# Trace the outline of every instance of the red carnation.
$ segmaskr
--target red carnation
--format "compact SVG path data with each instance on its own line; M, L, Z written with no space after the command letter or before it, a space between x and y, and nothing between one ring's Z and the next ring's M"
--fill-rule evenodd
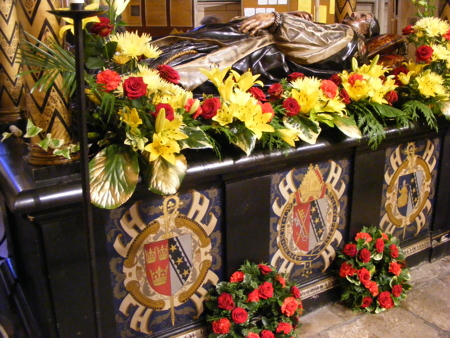
M267 330L263 330L260 335L261 338L275 338L275 336L271 331Z
M397 276L399 276L400 275L402 270L401 265L396 262L393 262L389 264L389 269L388 271L393 274Z
M234 283L238 282L242 282L244 279L245 274L241 271L237 271L233 273L230 278L230 282Z
M399 254L399 252L398 248L395 244L391 244L389 247L391 257L395 259L398 258Z
M330 80L322 80L321 83L321 89L327 98L328 97L329 99L333 99L336 97L338 89L337 85L332 81Z
M111 91L116 89L120 83L121 79L120 74L116 72L109 69L107 69L97 74L96 79L96 83L103 85L105 85L101 88L106 92L111 92Z
M336 73L331 76L329 80L333 82L338 86L342 83L342 80L340 76Z
M351 263L345 262L344 261L341 265L339 273L341 277L345 278L345 277L349 276L353 276L356 272L357 270L353 267Z
M277 327L275 331L277 332L275 333L280 333L280 332L285 334L289 334L293 328L291 324L282 322L280 322Z
M169 82L174 84L178 84L180 79L180 77L179 73L170 66L168 65L159 65L157 67L160 77Z
M398 101L398 93L395 91L389 91L386 95L385 97L389 105L391 105L395 102Z
M227 334L230 330L231 322L226 318L221 318L221 319L213 321L212 324L212 329L214 333L219 334Z
M301 293L297 286L296 287L295 285L291 287L290 291L293 296L297 299L300 299L301 295Z

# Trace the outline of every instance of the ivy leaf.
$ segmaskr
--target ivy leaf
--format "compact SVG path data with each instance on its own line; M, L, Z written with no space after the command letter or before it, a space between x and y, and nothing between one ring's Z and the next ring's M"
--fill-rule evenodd
M237 139L233 143L246 153L248 157L253 151L256 144L256 135L250 130L246 128L244 130L237 133Z
M119 145L111 145L101 150L89 163L91 201L95 205L101 208L109 209L113 209L118 207L124 203L131 197L135 190L139 176L139 165L137 153L132 151L130 147Z
M297 132L299 138L305 142L309 144L315 144L320 133L321 129L318 122L309 119L299 115L295 115L297 116L283 118L283 122L286 127Z
M39 134L43 129L34 125L30 118L29 120L28 118L26 129L26 134L23 136L26 138L31 138Z
M193 149L202 149L213 148L210 142L208 137L203 130L198 127L184 127L182 132L188 136L187 140L186 138L178 141L182 149L188 148Z

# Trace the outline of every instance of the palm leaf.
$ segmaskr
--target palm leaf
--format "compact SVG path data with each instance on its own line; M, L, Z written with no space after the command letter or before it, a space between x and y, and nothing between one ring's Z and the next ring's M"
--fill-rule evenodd
M60 74L62 77L64 94L70 97L75 91L76 84L75 79L76 72L75 67L75 58L73 53L61 47L56 41L52 40L47 44L37 39L28 33L24 32L27 38L22 40L18 54L18 60L21 64L29 67L29 69L18 74L18 76L24 76L30 74L37 74L39 78L31 90L48 91L53 85Z

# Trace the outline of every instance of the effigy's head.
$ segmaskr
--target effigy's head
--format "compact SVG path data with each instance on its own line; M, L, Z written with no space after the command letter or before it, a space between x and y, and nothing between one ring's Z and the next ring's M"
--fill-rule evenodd
M363 35L367 38L369 38L380 34L380 27L378 21L372 13L367 13L353 12L350 16L346 17L341 23L351 26L355 30Z

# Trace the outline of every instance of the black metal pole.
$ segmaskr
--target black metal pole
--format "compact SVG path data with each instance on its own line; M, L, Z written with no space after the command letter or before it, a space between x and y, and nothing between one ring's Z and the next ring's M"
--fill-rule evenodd
M71 10L57 11L48 11L58 16L73 18L74 30L75 63L76 77L76 107L78 136L78 140L80 144L80 156L82 191L83 213L84 228L86 232L87 240L87 252L89 263L89 276L91 297L93 300L93 309L95 314L94 327L98 338L102 338L102 333L99 300L99 289L97 275L94 232L90 194L89 167L87 129L87 116L84 73L85 73L84 60L84 38L82 26L82 19L87 17L96 16L104 13L106 11L90 11L79 9L71 6Z

